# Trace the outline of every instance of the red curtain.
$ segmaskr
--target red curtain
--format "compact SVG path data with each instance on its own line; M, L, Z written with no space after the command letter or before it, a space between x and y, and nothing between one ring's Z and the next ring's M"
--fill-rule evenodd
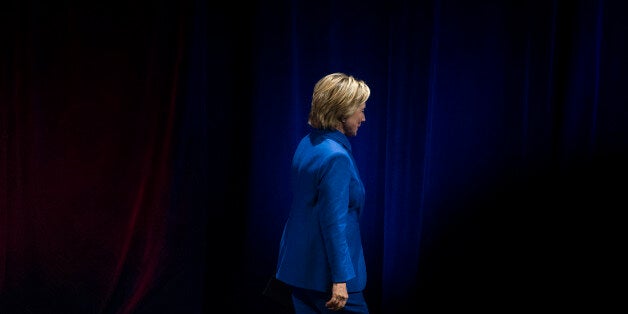
M135 2L121 3L103 2L102 6L30 1L10 5L3 18L6 50L2 48L0 98L0 309L28 313L132 313L154 286L169 255L166 241L168 234L166 219L169 203L173 134L175 125L177 90L184 40L181 7L156 1L150 4Z

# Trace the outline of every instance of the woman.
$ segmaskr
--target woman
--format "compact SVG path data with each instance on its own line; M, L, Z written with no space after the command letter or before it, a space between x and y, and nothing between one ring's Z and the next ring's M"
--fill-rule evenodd
M276 278L291 286L293 304L296 313L325 313L331 311L340 311L344 313L368 313L368 308L362 292L366 284L366 270L360 234L359 217L364 204L365 190L352 155L349 137L356 136L360 125L366 121L364 110L371 91L364 81L342 73L332 73L320 79L314 86L308 123L312 128L311 132L300 141L294 153L291 174L293 194L292 207L281 238Z

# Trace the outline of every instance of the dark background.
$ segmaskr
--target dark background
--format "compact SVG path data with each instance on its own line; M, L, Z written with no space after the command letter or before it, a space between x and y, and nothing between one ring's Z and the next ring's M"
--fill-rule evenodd
M372 313L435 313L455 309L502 313L520 310L602 310L623 300L616 288L622 266L628 143L628 98L625 74L628 69L628 5L621 1L258 1L226 4L203 1L58 1L28 0L4 2L0 15L0 313L279 313L282 308L261 294L275 266L281 232L290 204L288 175L293 148L306 132L311 92L316 80L330 72L344 72L366 81L373 91L366 110L367 120L351 143L368 194L361 224L369 277L365 294Z

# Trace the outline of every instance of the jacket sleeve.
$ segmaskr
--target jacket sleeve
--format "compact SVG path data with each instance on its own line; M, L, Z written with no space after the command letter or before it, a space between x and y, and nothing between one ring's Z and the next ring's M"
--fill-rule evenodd
M347 221L349 201L349 186L351 179L351 170L352 164L350 158L347 154L339 153L335 153L326 160L324 165L321 169L318 200L318 217L327 255L329 265L331 270L332 282L346 282L356 276L351 259L345 230L347 226Z

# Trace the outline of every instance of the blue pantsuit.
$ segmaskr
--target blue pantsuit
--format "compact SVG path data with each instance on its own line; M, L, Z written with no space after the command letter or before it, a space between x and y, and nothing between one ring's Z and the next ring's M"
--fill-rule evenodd
M347 310L355 308L354 313L367 313L366 304L361 293L366 284L366 270L360 233L359 218L365 202L365 190L352 155L351 146L347 137L338 130L324 130L314 129L301 140L294 153L291 172L293 199L290 213L283 230L280 246L276 278L296 288L297 294L293 296L295 308L305 309L308 304L318 307L330 299L332 283L345 282L350 295ZM296 313L310 313L304 310Z

